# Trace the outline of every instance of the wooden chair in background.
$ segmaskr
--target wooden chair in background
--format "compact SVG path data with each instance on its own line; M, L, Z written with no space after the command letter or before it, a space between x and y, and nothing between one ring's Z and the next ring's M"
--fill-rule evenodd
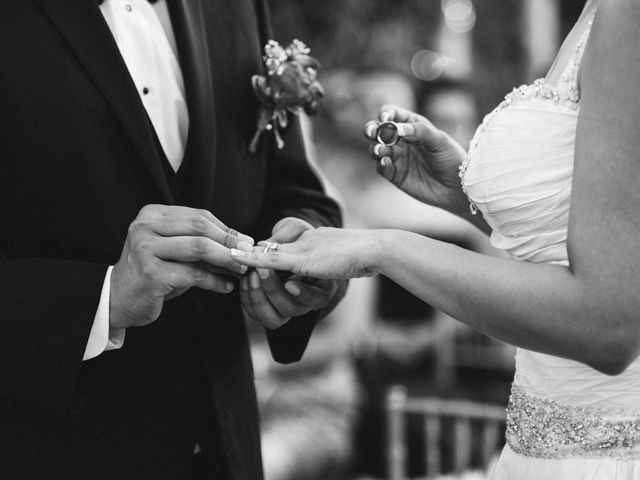
M445 478L463 478L471 470L486 472L502 445L506 418L505 407L496 405L464 400L456 400L431 397L409 397L405 387L396 384L389 389L386 400L387 426L388 430L387 443L388 480L411 480L408 474L408 443L407 428L408 414L419 415L423 423L425 438L424 445L425 475L419 480L430 480L442 478L444 458L441 446L445 435L450 436L452 447L448 463L453 465L453 476L449 475ZM475 469L471 457L475 457Z

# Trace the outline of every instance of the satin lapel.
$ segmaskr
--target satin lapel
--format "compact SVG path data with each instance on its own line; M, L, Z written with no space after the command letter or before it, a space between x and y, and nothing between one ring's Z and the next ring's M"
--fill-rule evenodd
M113 109L115 114L132 141L167 203L175 203L168 184L155 144L152 131L144 108L114 39L95 2L88 0L37 0L45 12L61 32L67 42Z
M178 49L185 86L190 122L184 161L178 173L188 185L188 190L183 193L190 205L202 208L211 208L214 187L216 135L214 92L211 77L212 73L203 18L201 0L167 0L170 12Z

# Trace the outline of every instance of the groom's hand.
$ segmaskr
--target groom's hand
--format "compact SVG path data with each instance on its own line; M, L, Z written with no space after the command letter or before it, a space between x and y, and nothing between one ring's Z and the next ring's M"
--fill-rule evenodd
M262 323L266 328L273 329L280 327L294 317L300 316L314 310L320 310L329 304L338 290L338 282L331 280L323 280L297 276L283 277L273 270L265 269L257 269L243 276L240 282L240 294L241 304L245 316L252 320ZM304 231L315 228L307 222L293 217L289 217L280 221L274 226L271 237L266 241L271 242L288 243L297 240Z
M111 279L109 320L111 329L118 329L149 324L157 319L161 312L164 301L177 296L194 286L220 293L229 293L234 287L228 276L240 276L247 271L229 259L229 248L245 248L253 243L252 239L229 228L208 211L177 206L147 205L140 212L129 228L121 256L112 272Z

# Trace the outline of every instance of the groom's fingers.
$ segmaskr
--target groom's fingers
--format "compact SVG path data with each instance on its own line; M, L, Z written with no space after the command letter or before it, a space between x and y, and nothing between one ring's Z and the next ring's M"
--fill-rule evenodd
M243 313L247 319L258 322L258 317L254 309L251 301L249 296L250 282L250 275L252 274L247 274L240 279L239 284L239 294L240 302Z
M231 228L226 225L208 210L202 209L197 209L176 205L162 205L158 212L163 216L187 216L192 217L197 216L211 223L224 232L232 236L237 237L238 241L243 241L252 245L255 243L252 237L241 233Z
M306 306L307 311L320 309L324 307L328 304L338 288L338 283L332 280L310 278L306 277L302 278L295 276L287 280L284 287L291 295L295 297L297 302Z
M314 229L314 227L308 222L299 218L287 217L276 224L273 229L272 236L259 244L266 246L269 242L288 243L292 242L298 239L305 231Z
M153 224L152 228L154 233L162 237L168 237L191 236L208 238L221 245L228 248L236 248L245 249L249 246L253 246L253 240L250 242L243 242L237 232L228 229L224 230L204 217L199 215L186 215L168 216L164 216Z
M260 278L259 273L255 271L248 274L249 286L247 293L247 301L254 314L254 318L261 323L268 329L274 329L278 328L288 321L293 315L286 311L283 311L273 304L268 293L264 288L264 281Z
M301 315L309 311L309 307L305 304L298 301L299 291L290 292L283 284L278 275L273 270L260 268L255 271L259 279L261 292L263 292L270 305L273 307L280 317L288 319L292 317Z

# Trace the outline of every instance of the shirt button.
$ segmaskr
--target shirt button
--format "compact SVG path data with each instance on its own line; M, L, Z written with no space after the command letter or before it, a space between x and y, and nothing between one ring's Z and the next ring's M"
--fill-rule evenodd
M149 88L145 87L142 90L143 94L146 95L149 93Z
M125 6L125 10L128 12L131 12L132 10L132 6L128 4Z

